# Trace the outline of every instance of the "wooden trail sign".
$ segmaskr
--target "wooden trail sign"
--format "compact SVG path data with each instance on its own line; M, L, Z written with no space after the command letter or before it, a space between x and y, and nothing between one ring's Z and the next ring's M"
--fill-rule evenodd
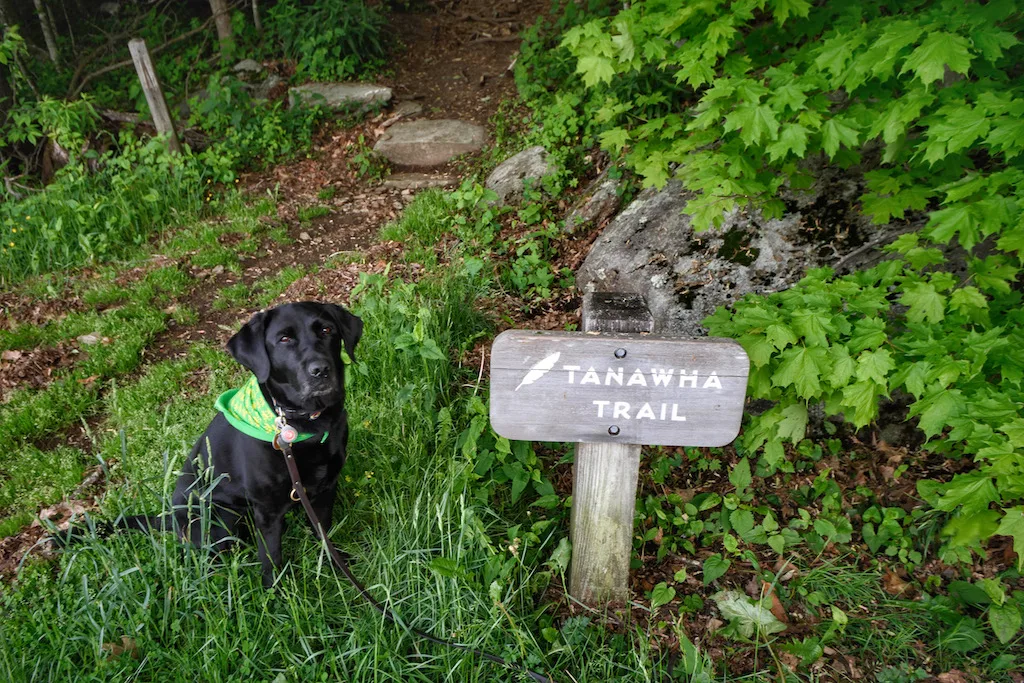
M492 347L491 376L491 421L496 433L511 439L560 442L564 441L675 446L722 446L734 440L740 428L750 362L741 346L730 339L685 339L641 334L550 332L511 330L498 335Z
M628 598L628 574L641 444L658 445L721 446L733 441L739 431L750 363L743 349L733 341L722 339L685 339L652 335L653 321L642 296L594 292L583 299L583 333L507 331L497 337L492 347L490 417L495 432L509 439L580 442L575 454L570 535L573 546L570 573L570 595L586 604L624 603Z

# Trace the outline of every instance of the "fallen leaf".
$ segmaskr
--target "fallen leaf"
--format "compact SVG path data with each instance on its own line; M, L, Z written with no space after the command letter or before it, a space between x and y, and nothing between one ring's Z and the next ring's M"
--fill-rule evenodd
M770 583L762 581L762 591L765 596L770 596L771 601L770 610L773 615L782 623L788 623L788 616L775 591Z
M883 589L889 594L895 596L902 596L910 590L911 585L905 581L890 569L882 576Z
M93 375L86 378L82 378L77 380L79 384L86 385L90 385L99 379L99 375Z
M15 350L4 350L0 355L0 359L8 361L15 361L21 358L23 354L21 351Z
M955 669L938 675L937 679L939 683L969 683L969 678L965 672Z
M780 582L786 582L797 576L800 574L799 570L791 561L779 558L774 567L774 571Z
M126 636L121 636L121 644L113 643L102 643L101 649L109 653L111 658L117 658L126 653L133 658L137 659L139 657L137 645L134 640Z

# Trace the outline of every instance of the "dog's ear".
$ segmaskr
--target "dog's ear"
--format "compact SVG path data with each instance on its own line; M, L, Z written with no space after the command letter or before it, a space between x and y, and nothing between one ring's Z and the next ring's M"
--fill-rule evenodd
M229 352L239 363L253 372L260 383L266 382L270 375L270 362L265 343L265 325L267 316L267 312L258 312L234 335L227 341L227 348Z
M355 360L354 349L361 337L363 328L362 320L339 305L333 304L325 304L325 308L329 311L342 337L346 353L353 362Z

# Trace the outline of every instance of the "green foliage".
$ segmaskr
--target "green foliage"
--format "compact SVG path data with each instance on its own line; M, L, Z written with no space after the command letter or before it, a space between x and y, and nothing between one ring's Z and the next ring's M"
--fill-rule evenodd
M669 165L688 188L700 192L687 207L698 229L720 224L723 213L751 201L771 217L783 210L775 194L787 178L795 185L802 181L800 160L821 154L842 166L867 161L873 165L862 200L865 211L879 223L942 203L942 210L932 212L926 234L943 244L955 235L968 250L982 238L1015 225L1020 184L1022 81L1014 66L1021 58L1019 9L1010 1L980 4L943 1L915 2L894 14L885 1L818 3L746 0L723 3L676 2L638 2L611 18L594 20L566 31L561 44L576 58L576 72L588 88L605 95L592 116L604 123L601 142L643 176L645 185L662 186L670 176ZM657 87L621 95L621 88L652 71L658 75ZM864 156L865 143L880 144L880 160Z
M752 204L770 218L783 212L779 189L807 187L807 159L821 159L866 170L861 207L877 223L906 219L912 212L929 212L923 232L904 235L890 248L896 258L867 272L835 279L828 271L814 272L792 290L767 297L749 297L705 321L712 334L737 338L751 357L750 395L775 402L771 409L751 419L741 441L746 453L759 453L758 474L794 470L783 445L805 439L810 407L820 404L827 416L861 428L876 419L880 399L907 397L930 452L975 460L977 467L942 482L920 482L919 494L948 519L943 529L945 560L965 559L995 535L1009 535L1024 550L1020 519L1024 446L1018 425L1024 363L1020 354L1019 273L1024 246L1023 81L1019 70L1021 13L1013 2L967 3L922 0L894 8L888 3L747 0L699 2L636 2L614 14L583 21L570 10L555 54L528 53L522 74L535 70L534 85L549 76L560 89L553 97L521 78L520 87L535 101L545 126L565 138L597 139L608 153L621 159L651 186L663 186L673 175L695 194L686 207L697 230L720 224L725 213ZM917 559L899 521L882 510L864 529L870 543L912 565ZM836 514L808 527L822 544L848 537L849 520ZM950 274L941 246L954 243L966 252L966 276ZM741 528L751 535L758 526L740 514ZM565 74L566 54L571 56L575 76Z
M748 297L737 303L733 312L722 308L705 321L711 334L735 337L751 356L750 396L775 401L774 407L752 419L741 440L747 452L762 451L760 467L766 473L793 468L784 455L783 442L802 440L806 432L809 404L820 404L828 416L841 416L858 428L876 419L879 399L897 392L911 399L909 412L929 440L923 448L952 457L973 457L978 467L947 482L920 482L918 491L934 508L953 514L944 531L950 550L965 548L981 552L984 541L997 532L1013 536L1019 545L1023 540L1012 510L1024 497L1020 476L1024 462L1017 406L1024 400L1020 294L1009 287L1019 265L1002 255L968 259L972 278L961 281L947 272L915 269L912 264L942 260L936 249L919 246L918 237L909 234L891 248L903 256L861 273L834 279L827 269L813 272L792 289L765 297ZM881 528L869 527L870 543L902 545L889 518L890 537L878 537ZM881 515L873 524L886 521L884 511Z
M296 74L299 78L317 81L345 80L362 76L383 66L387 50L385 31L385 18L377 8L369 6L361 0L321 0L311 6L298 0L282 0L268 8L266 21L269 38L279 44L284 55L296 62Z
M326 112L318 107L285 108L282 102L261 102L253 99L250 92L240 80L215 75L210 77L204 98L193 98L191 102L190 124L208 133L216 142L196 155L207 176L218 182L230 182L234 180L236 171L259 163L268 164L309 147L316 128L326 117Z
M188 157L176 157L168 153L163 142L157 139L142 142L127 134L121 134L117 148L99 155L87 154L89 164L84 160L75 161L59 171L51 185L20 200L0 203L0 282L16 281L30 275L120 256L138 248L153 232L199 212L201 205L200 191L202 176L197 165Z

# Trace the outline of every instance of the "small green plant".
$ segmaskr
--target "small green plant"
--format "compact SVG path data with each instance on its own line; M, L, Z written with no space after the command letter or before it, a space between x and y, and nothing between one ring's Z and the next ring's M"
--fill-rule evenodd
M267 12L268 37L280 45L285 56L295 61L297 77L317 81L345 80L363 76L382 66L386 55L385 18L377 9L359 0L322 0L311 6L296 0L283 0L271 6Z
M351 153L347 160L348 165L361 177L379 181L384 179L390 172L390 166L386 158L375 152L366 142L364 137L361 133L355 142L350 148Z
M323 217L331 214L331 210L329 207L317 205L299 207L297 211L297 218L302 223L307 223L317 218Z

